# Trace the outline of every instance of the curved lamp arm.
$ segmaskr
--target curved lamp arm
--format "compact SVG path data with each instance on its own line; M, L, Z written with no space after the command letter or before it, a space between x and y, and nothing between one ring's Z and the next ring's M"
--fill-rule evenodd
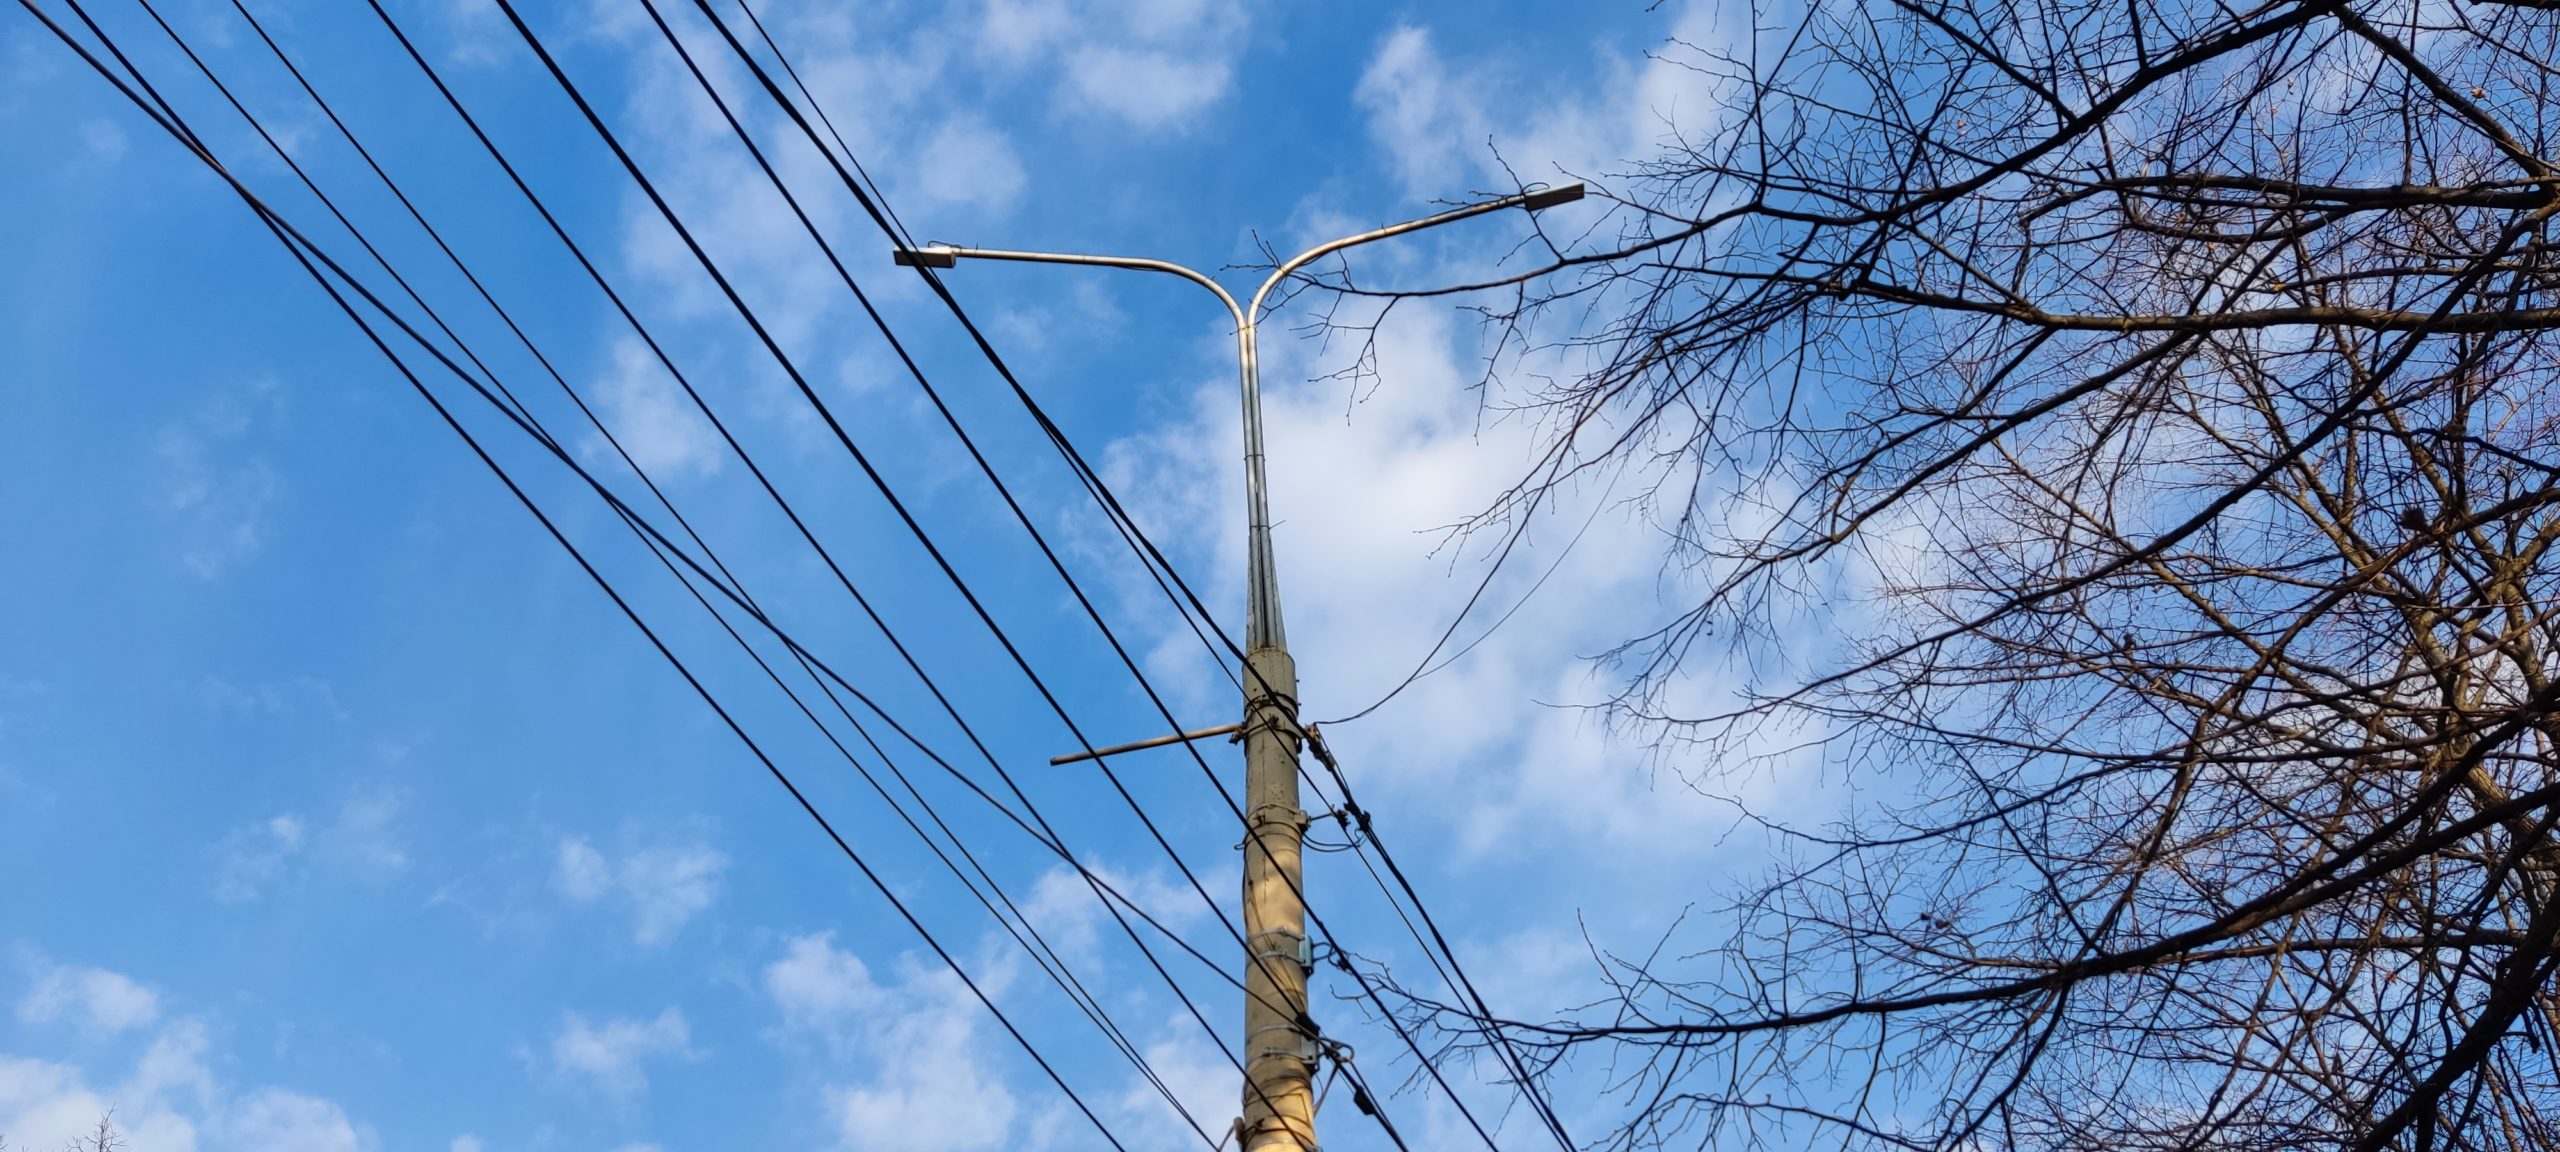
M1161 272L1178 276L1206 288L1217 296L1233 317L1240 331L1246 326L1244 314L1227 290L1207 275L1175 263L1147 258L1039 252L965 247L937 244L918 249L898 249L893 251L893 261L902 266L952 268L959 258L1111 267Z
M1585 186L1578 182L1562 186L1536 190L1463 206L1440 213L1333 240L1319 245L1280 265L1262 284L1245 313L1258 319L1263 302L1271 290L1300 268L1327 255L1349 248L1512 207L1521 207L1532 212L1579 200L1585 195Z
M1248 652L1264 647L1285 648L1272 554L1266 496L1256 326L1269 292L1306 264L1345 249L1516 206L1532 212L1582 199L1586 188L1579 182L1492 199L1323 243L1280 265L1263 281L1247 305L1240 308L1232 295L1212 277L1181 265L1155 259L960 247L940 244L893 250L893 259L899 266L952 269L960 258L1123 268L1176 275L1208 289L1225 305L1235 323L1238 347L1248 511Z

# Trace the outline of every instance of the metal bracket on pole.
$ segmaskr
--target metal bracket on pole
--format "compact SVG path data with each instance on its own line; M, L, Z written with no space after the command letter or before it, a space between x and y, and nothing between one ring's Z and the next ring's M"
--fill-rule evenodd
M1250 954L1255 960L1280 959L1297 964L1302 971L1313 971L1313 943L1307 935L1282 929L1274 929L1258 934L1252 938L1256 941L1277 938L1286 942L1286 946L1277 948L1256 946Z
M1269 1056L1277 1056L1301 1061L1312 1068L1318 1064L1321 1054L1317 1039L1308 1035L1295 1024L1281 1024L1260 1029L1248 1040L1249 1060ZM1271 1032L1285 1032L1293 1039L1287 1046L1259 1045L1253 1043L1255 1038Z
M1321 1146L1313 1142L1311 1138L1302 1137L1285 1121L1277 1117L1270 1117L1250 1131L1240 1117L1232 1127L1238 1138L1239 1148L1249 1147L1252 1136L1265 1132L1277 1131L1307 1152L1320 1152Z
M1229 736L1241 732L1243 725L1238 723L1164 736L1088 751L1051 757L1051 765L1060 765L1111 756L1129 752L1223 736Z

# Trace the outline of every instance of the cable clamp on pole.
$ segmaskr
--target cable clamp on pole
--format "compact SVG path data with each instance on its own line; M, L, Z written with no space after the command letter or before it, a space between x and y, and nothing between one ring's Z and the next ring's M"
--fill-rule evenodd
M1249 1131L1240 1118L1236 1125L1239 1150L1251 1149L1252 1137L1276 1130L1294 1146L1308 1152L1321 1152L1321 1147L1309 1136L1302 1135L1284 1118L1277 1116L1267 1116Z
M1284 959L1297 964L1303 972L1312 970L1314 943L1307 935L1284 928L1275 928L1256 933L1250 939L1254 946L1251 955L1256 961L1268 959Z
M1329 769L1339 773L1339 765L1320 733L1320 725L1308 724L1302 728L1308 749Z
M1310 1077L1319 1063L1320 1051L1317 1038L1307 1035L1296 1022L1265 1026L1247 1037L1248 1061L1271 1057L1287 1058L1304 1064ZM1291 1039L1286 1045L1258 1044L1256 1039L1270 1032L1286 1032Z
M1239 726L1239 740L1260 732L1270 732L1278 735L1290 744L1293 758L1299 745L1303 743L1303 729L1295 722L1293 713L1274 703L1248 710L1248 719Z
M1247 815L1247 824L1251 834L1260 836L1266 824L1278 824L1287 826L1302 837L1310 822L1308 814L1293 805L1266 803L1254 807Z

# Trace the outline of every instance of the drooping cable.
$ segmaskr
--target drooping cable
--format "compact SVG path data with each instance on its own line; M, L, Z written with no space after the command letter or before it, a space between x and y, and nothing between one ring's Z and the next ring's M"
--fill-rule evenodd
M950 562L929 533L808 382L805 375L691 231L509 0L498 0L501 11L648 198L776 363L782 368L875 489L880 494L1049 707L1089 751L1093 746L1052 690ZM1234 932L1219 906L1135 798L1113 777L1114 788L1203 901ZM1132 929L1122 928L1204 1028L1213 1028ZM1117 920L1119 912L1097 892L1098 897ZM995 770L1020 793L999 763Z
M641 0L654 23L669 46L677 53L700 88L714 103L738 140L747 149L770 184L790 208L792 213L819 248L840 279L894 350L902 363L925 391L954 433L959 436L990 481L995 486L1024 528L1039 546L1061 579L1065 582L1120 657L1127 669L1157 706L1163 718L1169 725L1175 722L1170 710L1115 636L1109 626L1082 591L1073 576L1058 559L1036 526L1029 518L1002 479L993 469L927 378L871 303L826 239L822 231L818 229L787 184L781 179L752 136L738 120L735 113L711 83L680 38L667 23L653 0ZM630 162L626 153L615 143L615 152L624 159L626 166L632 167L634 177L642 182L652 199L663 207L664 202L653 189L648 189L645 177ZM1263 967L1266 975L1270 975L1268 959L1248 946L1248 954L1254 963ZM514 16L510 7L511 19L515 20L520 33L525 35L538 52L542 52L538 42L534 41L529 30L519 18ZM733 49L744 55L744 49L724 26L721 30L725 38L729 39ZM1120 789L1124 799L1128 799L1133 811L1137 812L1142 820L1147 819L1124 789ZM546 65L552 68L556 77L560 78L565 87L568 83L555 64L548 59L546 54ZM595 125L599 133L606 135L609 144L613 142L609 131L598 120ZM1229 1059L1234 1062L1240 1075L1245 1071L1242 1061L1231 1054ZM1106 766L1103 773L1119 788L1117 777ZM1260 1085L1247 1075L1246 1082L1258 1094L1261 1090ZM671 225L681 230L682 224L668 212L667 219ZM808 396L813 405L820 407L823 415L823 403L812 393ZM718 17L705 6L704 13L716 21ZM1188 749L1196 760L1198 756L1197 749ZM1200 765L1204 772L1209 771L1204 760ZM1240 944L1244 941L1239 931L1236 935ZM996 627L991 619L986 622L990 628ZM1207 892L1201 891L1204 901L1208 901ZM1026 674L1032 673L1026 664L1023 669ZM699 248L695 247L697 257L702 258ZM1201 1022L1204 1028L1209 1027L1204 1018ZM1209 901L1213 909L1218 907L1213 901ZM1244 814L1239 810L1237 814L1241 820ZM505 0L501 0L502 7L507 7ZM582 111L587 109L581 100ZM834 418L828 416L831 426ZM824 146L820 143L819 148L824 152ZM705 257L706 269L710 265ZM775 355L780 358L778 348ZM1169 844L1166 851L1171 854ZM1223 921L1223 910L1219 910ZM1178 854L1175 858L1180 865ZM590 111L590 119L595 119ZM1060 719L1068 719L1062 714ZM689 237L686 242L691 245ZM849 441L846 446L851 449Z
M1186 590L1187 592L1187 589Z
M505 385L472 353L467 344L454 335L451 328L435 315L433 308L419 298L415 291L407 289L407 281L382 258L381 253L343 213L336 210L336 206L288 152L277 146L274 138L252 113L249 112L228 87L207 65L198 53L154 11L151 13L161 27L197 67L221 91L234 109L241 113L284 163L293 169L306 187L322 200L323 204L331 209L332 214L342 225L346 226L368 253L407 290L409 297L428 313L429 316L440 330L450 339L454 340L458 349L503 393ZM1030 951L1044 970L1049 970L1053 961L1058 965L1058 970L1050 972L1053 980L1061 981L1061 987L1068 992L1070 997L1136 1065L1141 1074L1163 1094L1175 1110L1200 1133L1205 1141L1208 1138L1197 1122L1190 1117L1184 1106L1166 1089L1160 1078L1147 1066L1143 1057L1121 1031L1100 1012L1099 1002L1076 981L1072 974L1064 971L1064 961L1049 948L1044 940L1040 940L1037 931L1024 920L1021 931L1008 922L1004 913L997 912L992 904L987 908L1027 950ZM527 348L549 370L549 360L534 346L506 310L487 294L477 278L432 228L401 189L395 184L379 165L373 162L371 153L365 149L331 107L327 103L273 41L273 39L245 8L239 6L238 0L233 2L260 37L278 58L293 73L308 95L310 95L362 156L363 155L374 172L387 185L408 209L420 225L429 232L430 235L435 237L439 248L476 287L480 287L483 297L508 325L516 333L520 340L524 340ZM782 684L769 665L735 631L725 620L722 621L723 628L729 631L733 640L736 640L771 678L791 697L795 706L798 706L836 747L875 790L881 791L884 798L900 816L913 829L926 840L929 848L932 848L938 856L944 856L939 846L916 825L912 817L907 814L857 759L841 745L841 740L810 712L805 704L786 684ZM723 576L729 576L732 583L735 583L735 578L713 553L705 546L697 533L693 533L689 525L637 463L621 450L609 428L605 428L574 390L553 370L553 379L574 400L590 422L616 449L692 539L697 547L702 548L707 558L720 568ZM1001 886L995 883L962 842L938 816L931 817L953 841L953 844L976 867L982 880L994 891L998 898L1015 917L1021 917L1009 898L1003 895ZM912 783L905 780L903 773L897 771L894 761L863 730L858 719L853 718L849 712L844 715L866 742L871 744L876 754L881 755L885 764L893 773L897 773L902 783L931 816L931 806L916 792ZM530 435L533 435L557 456L566 456L559 447L558 440L546 431L540 429L537 417L527 429ZM676 571L661 550L657 542L649 540L644 533L642 541L652 549L653 553L658 553L661 564L666 564L679 580L685 579L682 573ZM977 893L967 876L960 873L955 865L951 865L946 855L943 857L946 867L950 867L962 882L969 887L974 895L985 905L987 898ZM514 411L530 417L530 413L512 393L505 393ZM628 520L633 514L628 509L617 508L617 511ZM713 612L715 618L719 615L706 601L702 601L704 607ZM1124 904L1128 903L1125 897L1118 897L1117 893L1110 894ZM794 657L802 660L806 668L806 657L797 652ZM1024 941L1024 930L1029 930L1032 940ZM1160 924L1153 924L1152 917L1147 918L1159 931L1165 931ZM476 382L465 380L486 395L485 389L479 389ZM747 607L750 612L758 612L749 600ZM841 713L844 704L839 700L835 703ZM1179 941L1180 937L1167 932L1169 938ZM695 598L701 600L701 592L693 590ZM819 682L821 687L826 688L823 678ZM1046 957L1041 956L1044 950L1050 954ZM575 461L566 461L576 468ZM148 0L143 1L148 10ZM524 420L517 421L522 427ZM829 690L830 697L833 697L832 690Z
M600 495L615 505L615 511L625 519L626 523L637 525L641 523L632 510L619 504L618 499L612 496L609 490L604 488L594 480L592 476L587 476L574 459L567 456L559 446L558 441L547 432L539 427L538 423L528 424L524 417L518 414L522 411L521 404L512 403L514 398L509 393L508 402L503 402L496 397L490 395L489 390L466 373L462 373L458 366L452 365L449 359L439 355L439 359L444 361L448 367L454 368L458 377L468 384L485 399L486 399L505 416L527 432L533 438L574 470L579 471L582 479L586 480ZM1108 1021L1107 1017L1097 1017L1095 1022L1101 1026L1117 1047L1129 1054L1142 1074L1165 1095L1169 1104L1190 1123L1196 1132L1201 1132L1204 1142L1207 1138L1205 1132L1201 1130L1197 1122L1189 1117L1187 1110L1170 1092L1169 1088L1165 1087L1160 1077L1156 1076L1151 1069L1147 1067L1141 1055L1137 1054L1134 1044L1130 1043L1123 1034L1119 1032L1116 1025ZM1167 929L1143 909L1115 891L1110 891L1107 885L1102 885L1109 896L1138 915L1157 931L1164 934L1169 939L1191 951L1197 952L1188 948L1187 942L1182 940L1180 936ZM1089 993L1082 990L1080 986L1073 986L1068 989L1071 999L1078 999L1080 1008L1084 1008L1090 1016L1096 1016L1098 1001ZM665 563L664 550L675 547L672 542L665 540L663 533L652 533L658 537L654 542L644 537L644 543L648 543L654 552L659 552L661 563ZM894 772L894 761L885 760L887 754L884 749L880 749L875 741L870 740L866 732L862 737L872 745L875 751L884 757L884 762L888 763ZM419 340L422 345L426 344L425 338L403 322L402 329L413 338ZM809 657L805 650L800 650L794 646L794 656L803 662L804 667L808 665ZM1006 924L1007 929L1020 941L1023 931L1015 930L1011 924ZM965 844L959 842L955 835L953 845L967 855ZM1002 899L1001 886L995 886L992 878L988 876L987 881ZM751 613L760 615L759 611L753 607L752 602L745 602L744 607ZM820 724L821 731L829 737L832 742L836 739L831 732L827 732L823 724ZM848 721L855 725L858 732L861 728L859 721L852 718L847 714ZM854 766L869 780L869 775L857 761ZM1023 927L1027 930L1031 930L1034 940L1038 940L1036 930L1032 930L1026 920ZM901 777L902 782L914 793L912 782L907 782ZM912 818L901 811L900 815L912 825ZM938 847L931 841L930 837L926 837L929 847L935 847L939 856ZM188 51L192 57L194 52L181 41L181 48ZM610 438L611 434L609 430L599 427L599 431ZM1034 953L1035 961L1040 961L1039 948L1035 948ZM681 522L681 514L670 507L670 513L676 515ZM289 154L283 157L289 165L294 163ZM264 136L272 148L274 143L272 136ZM739 598L733 594L729 594L724 587L723 592L733 600ZM717 585L718 580L703 573L705 579L709 579ZM208 79L213 79L216 84L221 85L219 79L208 74ZM467 345L463 345L461 350L468 355L469 350ZM711 558L715 565L720 564L715 554ZM502 382L497 381L493 378L492 383L496 383L500 388L504 387ZM641 475L644 482L648 480L645 471L641 471ZM1072 985L1073 977L1068 974L1065 979ZM1010 909L1011 905L1009 898L1002 898ZM964 875L962 879L964 886L968 885L968 880ZM1003 922L1004 918L1002 914L997 914L998 921ZM1046 948L1045 941L1040 941L1038 947ZM200 57L197 61L199 68L204 67ZM251 117L254 126L260 127L263 136L263 127L254 124L255 117ZM840 699L837 703L839 711L843 711ZM163 25L164 31L169 31L164 20ZM363 242L362 234L358 232L358 239ZM304 180L309 183L308 175L303 175ZM385 269L393 272L393 276L397 276L396 270ZM749 655L756 656L753 651L749 648ZM238 103L234 100L235 109L239 109ZM700 565L692 565L698 572ZM877 781L873 781L874 788L878 788ZM946 824L944 825L946 833L950 832ZM1054 949L1050 949L1051 955L1054 959ZM1063 966L1063 959L1056 961ZM983 903L985 899L982 895L979 899ZM393 319L397 322L396 314L393 314ZM1053 972L1053 979L1057 978L1057 974ZM725 565L721 566L726 575ZM477 357L472 357L477 365ZM854 690L856 695L860 695L858 690ZM788 642L787 634L783 638ZM1019 817L1014 818L1019 824ZM917 799L922 802L920 794ZM695 598L699 599L698 591ZM801 703L795 699L795 704ZM375 303L380 306L378 299ZM449 336L450 329L446 329ZM937 824L941 823L937 817ZM679 579L683 578L679 573ZM785 691L789 691L786 685ZM1001 805L997 805L1001 811ZM535 354L539 355L538 349ZM245 113L245 109L241 109Z
M221 164L154 89L147 101L31 0L18 2L97 73L225 181L332 300L483 464L588 576L791 797L796 804L958 978L1112 1146L1125 1152L1125 1146L880 876L708 688L454 414L340 290L338 281L352 289L459 376L466 375L323 251L270 208ZM75 0L65 2L140 84L148 83ZM312 263L315 257L329 269L326 273Z
M1020 383L1000 355L932 269L917 264L917 271L968 333L982 354L998 372L1078 475L1094 498L1101 504L1152 572L1160 570L1164 575L1158 580L1170 579L1182 592L1182 602L1177 602L1177 609L1187 602L1193 613L1185 613L1186 620L1194 613L1224 644L1227 650L1241 656L1241 651L1216 623L1196 594L1127 513L1102 479ZM765 87L767 93L808 138L810 143L833 164L841 181L875 223L894 240L901 240L901 230L890 217L882 204L874 203L873 194L864 189L817 137L807 120L772 78L745 48L712 9L708 0L693 0L730 44L733 51ZM1565 1149L1576 1147L1549 1103L1526 1072L1525 1060L1520 1059L1505 1038L1498 1049L1512 1072L1518 1090L1527 1098L1546 1126ZM1442 948L1454 970L1459 972L1462 987L1488 1019L1492 1015L1474 992L1471 981L1465 980L1453 953L1447 953L1445 939L1433 925L1431 934L1442 941ZM1408 899L1414 900L1417 911L1422 911L1419 895L1404 883ZM744 0L739 0L740 7L753 18L753 8ZM1321 925L1321 918L1309 909L1310 921ZM1404 880L1401 870L1390 867L1400 883ZM1201 766L1204 773L1209 771L1204 761ZM1428 1061L1417 1049L1415 1055ZM1196 761L1198 756L1195 748L1191 753ZM1173 589L1167 589L1167 596L1173 596ZM1344 785L1347 798L1347 781Z
M790 635L719 576L706 571L682 547L651 526L583 472L576 459L562 455L562 463L581 474L620 513L648 533L657 547L672 555L729 602L737 605L788 649L796 660L817 670L831 695L839 691L852 696L907 743L933 762L967 790L991 806L1067 865L1084 872L1083 865L1043 826L1036 826L958 769L864 693ZM384 15L386 27L495 161L595 282L645 342L654 342L654 336L632 315L620 296L528 184L468 111L400 28L377 8L377 15ZM1184 940L1158 922L1142 908L1087 871L1087 881L1099 886L1112 900L1231 983L1239 983ZM652 347L663 363L684 384L682 373L666 357L662 347ZM916 669L928 689L939 692L931 677ZM717 413L699 405L707 419L719 426ZM901 644L894 632L883 630L892 645ZM742 454L751 471L756 469L752 459ZM952 716L967 731L965 718ZM950 710L948 699L943 699L946 711Z

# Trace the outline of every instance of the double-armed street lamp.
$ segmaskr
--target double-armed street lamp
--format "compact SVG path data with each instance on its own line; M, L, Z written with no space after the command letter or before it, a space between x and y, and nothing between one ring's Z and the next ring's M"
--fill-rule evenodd
M1304 1026L1310 957L1301 884L1301 850L1307 818L1300 806L1296 770L1300 745L1294 665L1286 649L1270 537L1256 333L1266 300L1274 289L1311 262L1348 248L1514 207L1534 212L1583 198L1584 185L1576 183L1488 200L1320 244L1275 268L1243 307L1212 277L1178 264L1153 259L932 245L893 252L898 265L951 269L961 259L1100 266L1173 274L1200 285L1219 297L1235 323L1241 387L1248 536L1248 609L1243 723L1248 834L1244 845L1243 912L1246 948L1244 1059L1246 1077L1239 1142L1242 1152L1314 1152L1315 1039ZM1143 742L1146 747L1233 729L1215 729Z

